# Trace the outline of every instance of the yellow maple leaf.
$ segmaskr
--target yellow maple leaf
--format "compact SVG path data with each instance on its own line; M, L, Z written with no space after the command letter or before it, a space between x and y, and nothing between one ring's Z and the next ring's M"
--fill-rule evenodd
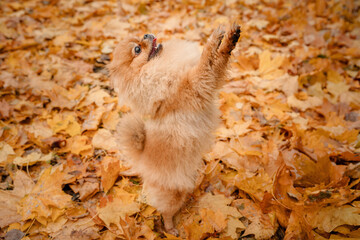
M269 50L265 50L260 54L259 58L260 60L259 64L259 68L258 70L261 76L266 79L274 79L281 76L285 73L284 70L280 69L280 68L283 63L285 59L285 56L281 55L279 55L273 58L271 58L271 53Z
M220 108L220 109L223 113L223 115L226 115L228 113L231 108L235 107L236 103L240 102L240 99L236 94L232 93L220 92L220 97L222 100L222 104Z
M104 128L111 130L115 130L118 123L120 119L120 117L118 111L112 111L110 112L105 112L102 118L102 121Z
M36 184L33 188L31 192L22 199L19 204L20 205L19 212L22 216L23 220L33 219L37 219L42 224L46 225L48 218L52 217L53 212L57 212L57 210L66 208L70 204L71 200L71 196L66 194L62 190L62 183L65 173L60 171L60 166L55 168L48 168L43 171L39 179ZM53 221L56 219L52 219Z
M87 136L80 136L78 135L68 139L67 138L66 145L62 150L61 148L60 152L67 152L69 151L75 154L79 154L83 152L88 151L92 149L89 139Z
M59 132L64 131L70 135L71 136L79 135L81 132L81 128L79 124L76 120L74 116L70 115L64 116L57 114L51 119L48 119L47 122L49 126L50 126L54 133L58 133Z
M230 216L237 217L241 217L241 214L234 207L230 206L229 206L232 201L232 199L220 194L214 195L207 193L203 195L199 201L199 207L203 208L207 208L210 209L215 212L221 212L225 217Z
M250 174L245 172L239 172L239 173L235 178L235 184L237 187L250 195L260 201L263 199L265 191L266 192L271 192L272 184L272 180L262 168L258 173L251 175Z
M120 189L115 189L115 197L105 198L109 200L105 204L105 206L101 206L101 203L98 207L97 210L99 218L108 226L114 224L120 229L122 229L120 223L120 219L124 219L125 217L133 214L140 211L140 203L136 202L134 198L136 195L132 194Z
M205 221L206 222L201 222L202 219L201 218L199 215L195 215L188 219L184 224L184 229L186 233L187 236L186 239L193 240L195 240L202 239L204 234L209 233L213 233L213 228L210 224L209 222Z

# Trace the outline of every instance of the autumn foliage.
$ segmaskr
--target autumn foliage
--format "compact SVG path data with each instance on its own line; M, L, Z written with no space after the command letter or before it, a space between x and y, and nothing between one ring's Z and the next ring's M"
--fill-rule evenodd
M168 1L134 0L115 1L67 0L18 1L2 0L0 7L0 238L15 239L177 239L360 239L360 233L360 72L360 1L340 0L293 1L289 0ZM110 86L105 66L112 57L111 53L119 39L131 35L156 34L159 42L176 37L198 42L203 46L212 31L220 24L227 26L236 20L242 26L242 35L232 57L228 81L219 94L219 107L222 113L221 124L216 132L216 141L211 152L204 155L203 174L194 193L188 198L187 204L175 218L180 237L164 233L159 212L147 204L142 192L141 178L121 176L121 172L126 170L112 134L119 120L129 109L118 104L117 98Z

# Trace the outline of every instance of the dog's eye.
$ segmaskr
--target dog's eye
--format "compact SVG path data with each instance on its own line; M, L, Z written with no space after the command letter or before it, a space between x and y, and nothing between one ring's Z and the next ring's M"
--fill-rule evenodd
M141 49L140 46L136 46L134 49L135 54L137 55L141 53Z

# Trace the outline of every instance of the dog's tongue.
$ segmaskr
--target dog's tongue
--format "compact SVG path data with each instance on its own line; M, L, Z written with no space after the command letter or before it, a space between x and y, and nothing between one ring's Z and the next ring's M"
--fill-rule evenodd
M156 47L156 42L157 38L154 38L152 43L152 47L151 54L152 54L156 51L157 45Z

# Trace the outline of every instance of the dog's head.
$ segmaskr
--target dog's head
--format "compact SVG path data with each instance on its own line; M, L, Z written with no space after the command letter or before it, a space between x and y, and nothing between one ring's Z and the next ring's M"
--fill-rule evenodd
M134 37L126 39L119 43L115 49L113 53L113 59L109 66L110 73L112 74L117 72L122 75L126 75L130 73L139 73L142 67L150 61L157 56L161 54L162 49L162 45L157 43L157 39L154 35L150 34L145 34L142 39Z

